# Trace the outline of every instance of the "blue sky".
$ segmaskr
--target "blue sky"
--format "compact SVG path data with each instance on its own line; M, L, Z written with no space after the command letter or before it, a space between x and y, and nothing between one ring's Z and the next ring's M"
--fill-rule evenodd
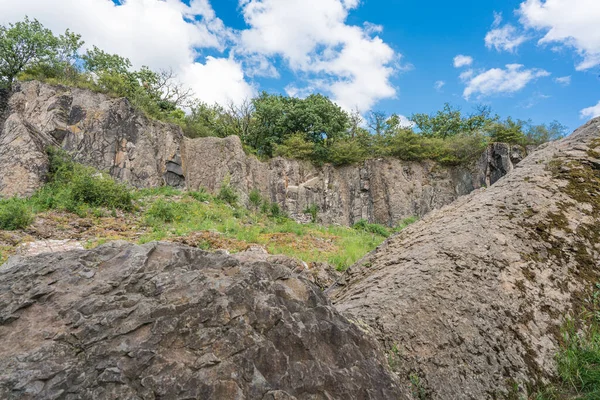
M240 101L263 90L302 96L315 92L325 93L347 109L377 110L409 116L418 112L435 112L448 102L469 112L478 104L486 104L503 117L509 116L541 123L557 120L573 129L600 112L600 28L600 0L494 0L478 1L406 0L400 1L364 0L0 0L0 23L15 21L27 15L38 19L57 33L69 28L82 34L87 43L129 57L136 67L147 65L156 69L172 67L184 83L192 87L199 99L208 102ZM458 54L471 61L455 68L454 59Z

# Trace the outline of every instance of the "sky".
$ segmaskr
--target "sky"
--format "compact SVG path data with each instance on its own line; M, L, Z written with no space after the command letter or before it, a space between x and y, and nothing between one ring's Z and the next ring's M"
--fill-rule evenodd
M240 102L262 91L304 97L312 93L325 93L346 110L357 110L365 116L370 110L409 116L415 113L434 113L447 102L469 113L483 103L500 115L543 123L557 120L572 130L600 113L600 0L218 0L0 0L0 25L21 20L25 15L37 19L57 34L69 29L82 35L87 47L95 45L107 51L128 57L137 68L146 65L156 70L172 68L183 83L191 87L200 100L210 103Z

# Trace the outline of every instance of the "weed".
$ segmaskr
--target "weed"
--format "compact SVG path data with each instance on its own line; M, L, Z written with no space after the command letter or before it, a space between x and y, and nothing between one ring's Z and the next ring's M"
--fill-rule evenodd
M413 398L420 400L424 400L429 397L422 381L418 374L412 373L409 377L411 384Z
M187 195L197 201L202 202L207 202L212 200L213 198L205 189L201 187L198 191L193 191L187 192Z
M254 210L258 210L263 202L263 200L260 191L257 189L253 189L249 194L249 201L250 205Z
M221 187L218 194L217 198L225 202L234 207L237 206L239 200L239 196L235 189L230 186L229 182L226 183L224 182Z
M311 216L312 222L315 223L317 222L317 218L319 210L319 209L318 205L314 204L309 205L304 211L305 214L310 214Z

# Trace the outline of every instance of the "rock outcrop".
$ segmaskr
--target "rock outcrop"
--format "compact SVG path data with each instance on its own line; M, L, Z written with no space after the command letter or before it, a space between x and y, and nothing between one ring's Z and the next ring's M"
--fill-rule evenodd
M310 206L318 206L320 222L350 225L362 219L393 226L407 217L421 216L485 185L490 185L514 168L526 153L524 148L502 144L492 145L472 167L445 167L433 162L406 162L394 159L371 159L359 165L340 167L328 165L317 167L309 163L277 158L265 163L245 154L239 137L184 139L180 127L148 119L124 99L117 99L85 90L25 81L19 85L9 99L4 123L0 117L0 196L29 195L42 185L49 164L44 149L50 145L59 146L73 154L76 160L104 171L136 187L168 185L196 190L203 186L216 193L224 182L230 182L245 202L253 188L293 216L300 216Z
M555 358L561 338L560 329L567 315L581 312L581 307L600 277L600 117L585 125L568 138L544 146L522 161L515 170L489 188L479 190L431 214L388 241L349 270L341 285L334 290L333 297L337 308L355 320L370 325L396 360L395 364L402 377L414 374L435 399L502 399L516 383L522 391L548 382L556 372Z
M376 341L337 312L318 288L277 260L263 261L260 256L241 254L236 257L173 244L153 243L140 246L117 242L89 251L81 250L11 259L0 269L0 399L265 399L406 399L390 371Z
M8 101L6 119L0 132L0 193L4 196L29 195L42 185L48 164L45 148L51 145L63 148L72 154L77 161L109 173L115 177L137 187L149 187L167 184L180 187L184 186L179 148L183 135L178 127L149 119L139 112L125 99L116 99L86 90L61 86L52 86L36 82L27 82L19 85Z

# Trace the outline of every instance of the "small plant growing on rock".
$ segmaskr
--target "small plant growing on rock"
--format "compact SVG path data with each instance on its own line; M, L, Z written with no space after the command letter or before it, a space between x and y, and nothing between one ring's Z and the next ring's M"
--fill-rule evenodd
M251 206L254 210L258 210L260 207L263 201L260 191L258 189L254 189L250 192L249 197L249 202Z
M225 202L234 207L237 206L239 198L238 194L235 189L231 186L230 181L230 177L227 177L222 184L217 198Z
M319 209L318 205L314 204L309 205L304 211L305 214L310 214L312 219L312 222L315 223L317 222L317 218L319 210Z

